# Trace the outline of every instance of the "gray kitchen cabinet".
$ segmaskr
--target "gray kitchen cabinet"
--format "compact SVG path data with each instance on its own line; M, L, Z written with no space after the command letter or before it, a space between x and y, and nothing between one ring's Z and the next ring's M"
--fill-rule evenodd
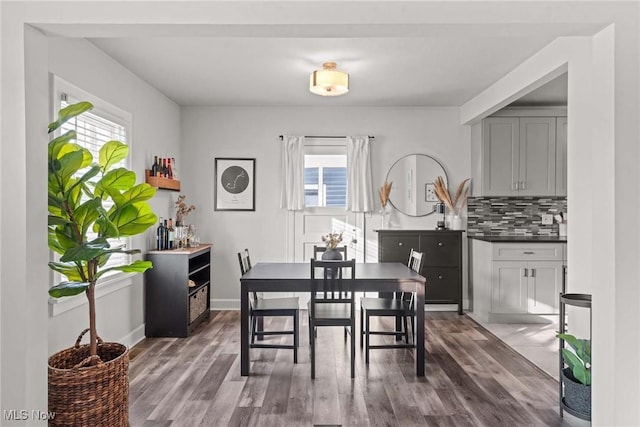
M567 117L557 117L556 122L556 196L567 196L567 130L568 124Z
M458 304L458 314L463 314L462 307L462 231L450 230L378 230L378 262L394 262L407 263L411 249L422 252L424 257L423 267L420 274L426 278L426 285L425 304ZM390 295L380 295L384 297L390 297Z
M557 314L558 310L557 296L561 288L563 262L559 261L493 261L492 313L499 313Z
M564 243L493 243L472 239L472 266L473 312L488 322L536 322L549 320L539 316L558 314L558 294L561 293L564 261Z
M556 191L556 117L491 117L483 120L482 163L482 187L484 195L495 196L508 196L512 195L529 196L554 196Z

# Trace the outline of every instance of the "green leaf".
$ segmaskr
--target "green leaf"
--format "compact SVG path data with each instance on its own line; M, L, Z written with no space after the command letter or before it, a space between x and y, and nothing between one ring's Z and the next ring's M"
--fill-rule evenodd
M48 225L62 225L69 224L69 220L68 219L57 216L52 215L48 215Z
M49 134L57 129L63 124L72 118L92 109L93 105L88 102L84 101L74 104L70 105L64 108L59 111L57 120L49 124L48 128Z
M57 212L61 210L63 205L63 199L54 194L49 193L48 197L48 201L49 211L53 213L51 208L55 208Z
M66 250L77 247L81 243L77 241L77 236L73 232L69 224L64 226L57 226L55 229L55 239L58 241L58 245L66 251Z
M78 179L73 184L68 191L73 191L77 186L81 186L95 176L100 172L100 166L96 164L95 164L86 172Z
M51 269L60 273L66 276L69 281L80 282L82 281L81 273L76 263L49 262L48 264Z
M100 190L104 191L107 189L114 189L122 191L131 189L135 184L136 177L135 173L124 168L116 168L106 173L96 184L96 191Z
M72 176L81 168L83 160L83 153L80 151L74 151L63 155L58 161L53 163L54 169L53 173L60 179L62 184L61 189L64 192L69 185L69 182Z
M66 281L54 286L49 289L49 295L54 298L64 297L77 295L87 290L90 284L86 282L78 282Z
M119 141L109 141L102 146L99 153L99 163L102 168L104 172L108 171L111 167L127 157L129 151L129 147L125 144Z
M77 133L73 130L69 130L63 134L51 140L48 145L48 159L58 159L62 150L73 140L77 139Z
M80 261L88 261L103 255L109 247L109 243L103 238L99 238L89 242L87 242L74 248L70 248L60 259L61 262Z
M132 203L136 203L145 201L150 199L154 196L156 192L155 188L146 183L142 183L135 186L122 194L123 202L127 204Z
M118 229L120 236L132 236L143 232L156 223L157 218L146 201L127 205L121 209L116 210L110 217L112 221Z
M153 268L152 262L150 261L137 260L132 263L128 265L118 266L108 268L100 271L97 275L99 277L109 271L113 271L115 270L124 272L129 273L142 273L151 268Z
M110 220L109 213L101 206L97 209L100 215L98 219L94 224L93 231L101 237L108 238L115 238L119 237L119 233L118 229L114 223Z
M87 201L81 205L75 210L74 215L75 220L83 236L86 235L87 231L92 224L96 221L99 216L99 212L97 208L102 206L102 200L99 198L95 198Z
M63 254L65 252L66 248L65 248L61 245L59 240L57 236L56 235L56 231L53 227L48 227L48 247L53 251L59 254Z

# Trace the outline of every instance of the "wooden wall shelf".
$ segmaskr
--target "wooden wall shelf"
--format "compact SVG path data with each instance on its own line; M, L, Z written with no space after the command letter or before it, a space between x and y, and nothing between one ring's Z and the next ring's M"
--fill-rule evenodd
M180 191L180 180L171 179L160 177L155 177L151 176L151 170L145 170L145 174L146 182L147 183L156 188L174 191Z

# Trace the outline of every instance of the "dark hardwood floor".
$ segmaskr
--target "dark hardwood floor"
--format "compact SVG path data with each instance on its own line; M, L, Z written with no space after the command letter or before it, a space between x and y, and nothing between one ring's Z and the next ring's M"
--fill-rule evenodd
M416 378L412 349L372 350L370 365L366 366L357 340L356 377L353 381L349 373L349 351L341 328L322 328L318 331L316 379L311 381L310 373L306 311L301 313L299 364L293 365L292 350L251 349L251 377L240 377L239 311L212 312L210 320L199 327L195 334L185 339L164 338L146 339L133 349L130 367L130 422L132 426L310 426L314 425L429 426L548 426L563 425L557 409L558 383L469 318L455 313L429 312L426 316L426 377ZM271 326L282 329L287 319L275 317ZM383 322L390 328L389 318ZM382 340L390 337L376 336Z

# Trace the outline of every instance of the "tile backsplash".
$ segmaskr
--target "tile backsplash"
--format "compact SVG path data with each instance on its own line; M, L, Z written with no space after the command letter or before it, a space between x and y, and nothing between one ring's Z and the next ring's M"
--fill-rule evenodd
M499 197L472 197L468 199L467 220L467 232L471 235L521 235L532 236L541 235L545 236L558 235L558 225L555 220L551 225L542 225L542 214L550 214L555 215L561 212L567 213L567 202L566 197Z

